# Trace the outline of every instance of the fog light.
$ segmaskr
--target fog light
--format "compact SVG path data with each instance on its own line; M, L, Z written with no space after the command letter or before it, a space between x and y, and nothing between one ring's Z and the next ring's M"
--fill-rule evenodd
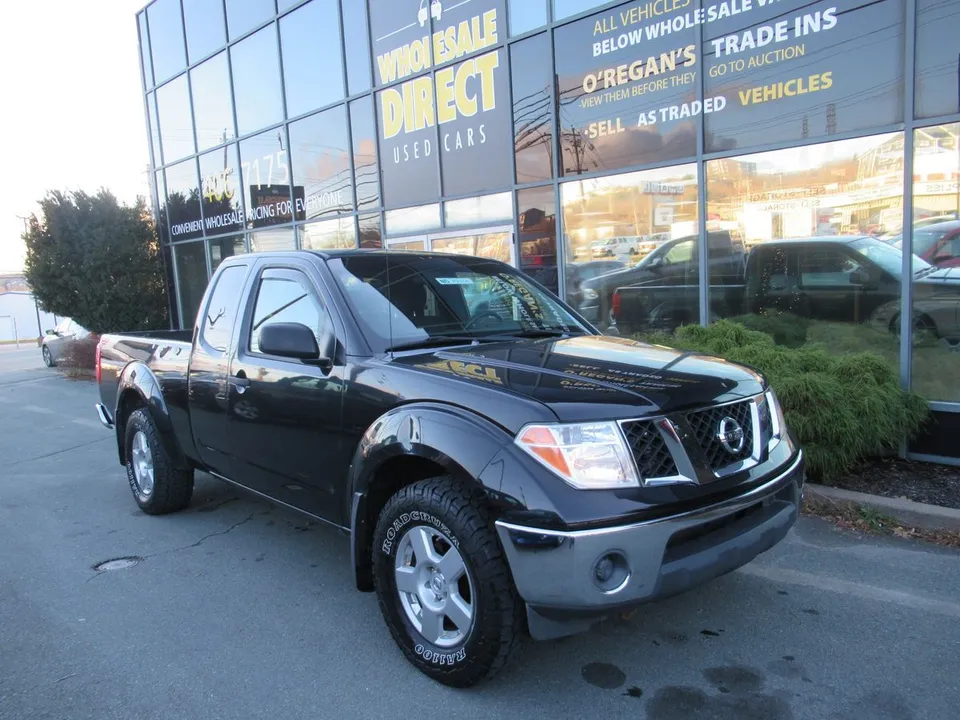
M593 583L597 588L606 593L618 592L625 586L630 574L630 569L626 557L617 551L604 554L598 559L593 568Z

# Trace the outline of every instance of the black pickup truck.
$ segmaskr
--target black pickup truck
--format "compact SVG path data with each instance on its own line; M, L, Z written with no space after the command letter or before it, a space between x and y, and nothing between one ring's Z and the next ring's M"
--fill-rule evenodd
M349 536L356 586L377 593L385 622L404 655L427 675L452 686L470 686L504 666L526 632L542 640L580 631L602 616L680 592L739 567L783 538L797 517L804 476L802 453L789 433L775 397L759 373L717 359L600 335L588 322L542 287L504 263L456 255L355 250L256 254L230 258L219 267L205 294L194 331L104 335L98 347L99 418L116 433L118 455L137 505L151 515L180 510L189 504L197 469L340 529Z

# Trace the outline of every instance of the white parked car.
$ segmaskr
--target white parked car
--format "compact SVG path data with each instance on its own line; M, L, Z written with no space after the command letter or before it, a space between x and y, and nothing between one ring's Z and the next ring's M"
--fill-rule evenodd
M41 342L41 350L44 363L48 367L53 367L64 357L72 343L84 339L89 336L90 332L69 318L63 318L55 329L47 330Z

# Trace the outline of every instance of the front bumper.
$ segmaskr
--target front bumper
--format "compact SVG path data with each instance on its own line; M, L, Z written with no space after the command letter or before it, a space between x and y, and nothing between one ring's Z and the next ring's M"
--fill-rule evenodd
M680 593L735 569L777 544L787 533L798 516L804 478L804 456L798 451L787 467L757 487L735 498L685 513L624 526L566 532L527 527L500 521L495 523L519 593L528 606L531 634L540 640L585 629L564 621L575 620L581 623L616 610ZM624 558L628 574L620 586L604 591L596 581L596 562L613 552Z

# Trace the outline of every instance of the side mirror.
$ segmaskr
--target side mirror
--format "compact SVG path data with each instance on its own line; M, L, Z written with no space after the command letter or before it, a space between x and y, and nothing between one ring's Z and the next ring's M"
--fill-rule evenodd
M48 329L45 331L45 335L50 336L56 336L56 331L52 329Z
M322 357L313 331L305 325L298 323L272 323L263 327L260 332L259 346L262 353L299 360L306 364L314 365L324 368L328 368L332 366L330 358Z

